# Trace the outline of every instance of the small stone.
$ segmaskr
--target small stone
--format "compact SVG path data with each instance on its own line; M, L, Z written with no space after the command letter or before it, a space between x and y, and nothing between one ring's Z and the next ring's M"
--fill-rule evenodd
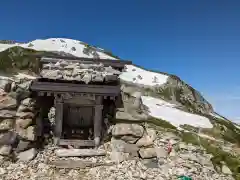
M157 156L155 149L156 148L148 148L144 149L140 149L139 151L140 157L145 159L148 158L152 158Z
M222 166L222 173L228 175L232 175L232 173L228 166L224 164Z
M2 145L4 146L0 147L0 155L7 156L11 154L12 149L11 145Z
M0 120L0 131L5 131L9 130L13 128L13 119L6 119L4 120Z
M16 119L16 124L17 128L23 128L24 129L28 127L32 124L32 119Z
M20 161L27 162L32 160L36 157L37 153L37 150L34 148L32 148L28 150L23 152L20 152L18 156L17 156L19 160Z

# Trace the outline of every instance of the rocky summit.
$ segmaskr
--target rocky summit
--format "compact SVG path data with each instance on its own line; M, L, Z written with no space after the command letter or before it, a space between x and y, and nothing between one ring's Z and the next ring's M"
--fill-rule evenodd
M50 180L57 179L61 180L76 179L136 180L141 179L164 180L176 180L184 176L196 180L240 180L240 126L227 119L214 111L214 107L196 90L176 76L167 73L151 71L134 64L127 64L122 71L96 62L100 60L121 61L119 57L110 52L98 47L76 40L60 38L49 38L51 39L36 40L26 43L18 43L14 41L0 41L0 173L0 179L7 180L24 180L33 179ZM94 147L80 147L76 145L57 145L54 136L54 128L58 115L54 106L50 105L44 117L39 118L40 108L35 95L31 90L32 82L39 78L47 79L51 82L60 81L71 81L71 83L86 84L118 81L120 90L122 105L104 110L111 113L111 117L104 118L102 136L100 146ZM54 63L45 64L40 70L40 60L42 56L58 57L63 59ZM82 58L95 60L94 63L66 63L66 58ZM45 92L46 96L52 95Z

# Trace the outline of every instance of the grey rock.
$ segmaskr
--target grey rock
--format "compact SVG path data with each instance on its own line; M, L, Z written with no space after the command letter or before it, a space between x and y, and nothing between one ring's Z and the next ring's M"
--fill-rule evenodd
M227 165L223 164L222 167L222 173L229 175L232 175L232 173L230 169L229 169Z
M30 112L18 112L17 111L16 116L22 119L33 119L34 117L34 113Z
M145 159L148 158L153 158L157 156L155 148L147 148L145 149L140 149L139 151L140 157Z
M27 112L31 112L35 109L33 107L29 107L24 105L20 105L17 110L17 113Z
M12 145L16 143L17 139L17 134L14 132L10 131L6 133L5 133L1 136L0 137L0 145Z
M13 119L3 119L5 120L0 120L0 131L5 131L9 130L13 128L13 123L14 125Z
M115 162L120 163L124 161L129 159L130 157L129 158L129 153L120 152L114 151L113 150L110 154L111 161Z
M4 97L0 97L0 110L4 109L11 110L16 108L17 104L16 99L11 98L13 97L7 96L2 96Z
M59 70L42 70L40 74L43 78L56 79L63 79L63 75L61 71Z
M21 104L25 106L30 107L34 106L35 102L32 98L27 98L23 100L22 100Z
M32 119L27 118L29 119L22 119L18 118L17 120L16 118L16 128L23 128L24 129L28 127L32 124Z
M12 82L9 78L4 77L0 77L0 88L4 90L5 92L9 92L11 90L11 86Z
M56 151L55 149L55 154L59 157L85 157L98 156L102 156L106 155L106 152L104 150L96 149L57 149Z
M112 131L112 135L116 137L123 136L127 137L131 137L132 136L133 137L135 138L135 141L142 137L144 132L144 128L140 125L136 124L130 124L120 123L115 125ZM131 141L133 140L130 138L130 142ZM124 139L127 140L127 138Z
M20 152L17 157L19 161L26 162L33 160L35 158L37 154L37 150L34 148L32 148L28 150L23 152Z
M148 168L159 168L158 161L156 158L152 158L150 159L143 159L141 162Z
M137 141L136 144L137 146L142 147L144 146L145 147L153 145L153 143L156 138L156 131L152 129L147 129L146 133L144 134L142 138Z
M24 139L31 141L35 141L36 139L36 131L35 133L36 129L35 126L30 126L26 129L21 129L23 128L16 129L19 136Z
M156 154L158 158L166 158L167 156L167 151L162 147L155 147Z
M4 145L0 147L0 155L7 156L9 156L10 155L12 150L12 146L10 145Z
M11 119L15 118L16 114L16 111L4 110L0 110L0 119Z
M138 153L136 152L140 149L134 144L129 144L123 141L124 140L120 140L113 138L111 140L111 147L112 151L118 152L129 153L131 157L137 156Z
M84 81L86 85L87 84L90 82L91 82L92 78L92 75L91 74L87 74L87 73L83 75L82 79L83 83Z
M20 140L16 149L16 151L17 153L22 152L31 148L32 146L31 142L22 140Z

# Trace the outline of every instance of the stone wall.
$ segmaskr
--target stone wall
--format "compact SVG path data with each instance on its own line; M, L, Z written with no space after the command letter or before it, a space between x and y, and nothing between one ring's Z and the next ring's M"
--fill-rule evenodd
M3 77L0 80L0 155L7 157L15 157L21 160L25 160L26 156L23 156L29 149L36 154L36 150L31 148L35 147L36 138L35 129L36 128L35 123L35 118L36 114L35 107L35 101L31 98L31 94L29 91L29 87L32 81L25 79L14 79ZM28 158L31 156L27 156Z

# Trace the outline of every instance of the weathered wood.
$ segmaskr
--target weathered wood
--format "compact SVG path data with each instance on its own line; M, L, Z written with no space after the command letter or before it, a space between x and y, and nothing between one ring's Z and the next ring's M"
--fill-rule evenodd
M102 156L106 155L106 152L104 150L92 149L59 149L55 150L55 152L58 157L81 157L98 156Z
M61 102L57 102L59 101L55 102L56 114L55 123L54 138L54 143L57 144L58 144L62 134L62 130L63 116L63 103Z
M94 121L94 136L95 146L99 146L100 142L101 135L102 125L102 112L103 106L101 105L97 105L95 106Z
M74 169L85 168L89 167L93 168L91 167L104 166L110 166L116 164L113 162L106 163L100 162L95 162L97 163L89 161L75 160L56 160L54 161L49 161L48 164L57 168Z
M95 85L77 84L62 83L48 82L41 82L36 80L35 82L34 80L30 88L32 91L52 92L57 92L61 93L66 92L85 93L87 93L99 95L103 95L114 96L119 95L120 91L120 87L119 85L115 86L99 85Z
M83 146L90 147L94 147L95 145L94 141L92 140L76 140L68 139L70 140L66 139L60 139L59 141L59 145L67 145L80 146L85 147Z

